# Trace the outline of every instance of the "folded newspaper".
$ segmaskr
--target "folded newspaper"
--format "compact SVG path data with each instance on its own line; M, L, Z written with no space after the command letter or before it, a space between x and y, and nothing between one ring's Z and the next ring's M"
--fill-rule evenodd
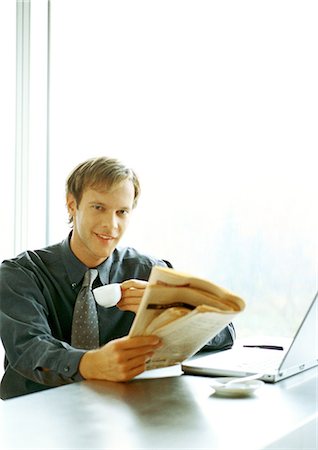
M193 355L232 321L237 314L244 310L245 306L244 300L223 288L201 278L179 272L173 269L154 266L138 310L130 331L129 336L146 335L158 335L162 340L163 346L157 350L147 364L147 370L178 364Z

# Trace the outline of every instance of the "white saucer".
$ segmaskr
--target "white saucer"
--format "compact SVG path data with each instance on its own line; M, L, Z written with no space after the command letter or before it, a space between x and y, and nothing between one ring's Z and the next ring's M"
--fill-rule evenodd
M261 388L264 384L264 382L260 380L248 380L236 383L226 386L218 386L217 383L226 383L236 378L227 377L225 378L215 378L215 384L212 383L211 386L215 392L213 392L219 396L228 397L245 397L253 395L257 389Z

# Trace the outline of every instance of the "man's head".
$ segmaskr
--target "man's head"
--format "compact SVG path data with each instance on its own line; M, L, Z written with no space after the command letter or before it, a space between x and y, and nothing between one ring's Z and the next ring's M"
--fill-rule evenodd
M69 175L66 182L66 196L71 193L79 206L84 191L88 188L99 190L111 189L115 185L125 180L130 180L133 184L135 193L133 207L136 207L140 192L140 187L139 180L135 172L130 168L125 166L123 163L116 159L104 157L95 158L89 159L79 164ZM71 214L69 218L70 223L74 220Z
M102 157L88 160L77 166L67 179L66 188L67 205L70 223L73 223L73 231L71 239L71 248L75 255L88 267L95 267L104 261L113 251L127 228L132 210L136 205L140 192L139 181L134 171L115 159Z

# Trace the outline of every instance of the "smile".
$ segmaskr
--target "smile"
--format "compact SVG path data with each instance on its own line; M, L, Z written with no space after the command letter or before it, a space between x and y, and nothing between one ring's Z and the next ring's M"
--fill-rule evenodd
M99 234L95 233L97 237L103 240L108 241L115 239L114 237L107 235Z

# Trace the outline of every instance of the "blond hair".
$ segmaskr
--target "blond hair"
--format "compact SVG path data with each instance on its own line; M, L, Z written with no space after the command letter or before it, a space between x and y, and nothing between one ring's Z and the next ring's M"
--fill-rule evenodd
M69 175L66 182L66 195L72 194L76 201L77 205L80 203L84 190L88 188L102 189L111 188L117 184L125 180L131 180L133 184L135 193L134 198L133 207L137 206L137 201L140 194L140 185L139 180L135 172L130 168L126 166L120 161L116 159L107 157L98 157L89 159L79 164ZM69 221L71 224L72 218L70 215Z

